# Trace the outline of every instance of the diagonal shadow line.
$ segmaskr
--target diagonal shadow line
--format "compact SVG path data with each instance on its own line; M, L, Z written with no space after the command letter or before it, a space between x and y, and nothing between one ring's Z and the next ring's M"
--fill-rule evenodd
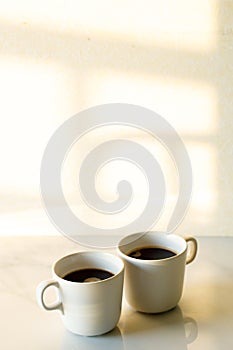
M138 72L136 73L140 75L155 75L169 78L171 77L186 80L201 81L205 80L211 83L216 83L216 79L211 73L209 69L211 62L211 57L216 53L215 49L204 54L193 50L176 49L175 47L166 47L155 43L154 46L138 45L132 43L134 42L121 37L114 36L111 34L95 33L92 38L88 37L81 33L70 33L53 30L47 30L41 26L27 25L20 23L18 25L1 20L0 25L0 55L23 57L27 56L36 60L45 60L46 64L50 60L55 63L76 67L81 64L83 69L86 68L94 70L99 69L113 69L122 73L127 72L127 74ZM218 69L218 64L213 69ZM180 54L182 51L182 58Z

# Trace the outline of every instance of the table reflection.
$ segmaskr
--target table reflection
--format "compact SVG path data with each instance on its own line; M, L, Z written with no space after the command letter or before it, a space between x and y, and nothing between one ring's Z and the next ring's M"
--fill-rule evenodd
M180 350L187 350L187 345L191 343L197 338L198 330L196 321L190 317L184 317L181 308L176 306L176 308L168 312L160 314L146 314L137 312L127 308L122 316L118 325L114 330L106 334L100 336L88 337L76 335L66 331L64 334L62 345L62 350L136 350L134 349L142 350L151 348Z
M196 338L198 334L198 330L196 321L190 317L183 317L180 307L176 307L176 308L168 312L160 314L143 314L129 309L122 319L119 325L122 333L125 350L157 348L160 349L187 350L187 344L192 343Z
M65 332L63 339L62 346L62 350L68 350L66 349L73 350L124 350L124 346L120 330L117 326L115 329L108 333L103 335L90 337L81 336L73 334L68 331Z

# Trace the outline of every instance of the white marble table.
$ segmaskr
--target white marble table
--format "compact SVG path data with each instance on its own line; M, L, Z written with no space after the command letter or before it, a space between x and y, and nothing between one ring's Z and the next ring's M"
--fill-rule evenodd
M159 349L185 350L183 349L228 350L233 349L233 261L232 257L233 245L233 238L199 238L199 252L196 261L187 266L184 291L182 299L178 307L171 311L160 315L147 315L135 312L123 301L122 315L117 328L105 336L95 337L87 337L75 336L64 330L59 313L42 311L37 305L35 295L36 286L40 281L51 277L50 269L53 261L65 254L85 249L61 236L45 237L0 237L0 311L1 349L8 350L35 350L40 349L47 350L62 350L67 349L76 350L108 350ZM48 300L53 295L47 295Z

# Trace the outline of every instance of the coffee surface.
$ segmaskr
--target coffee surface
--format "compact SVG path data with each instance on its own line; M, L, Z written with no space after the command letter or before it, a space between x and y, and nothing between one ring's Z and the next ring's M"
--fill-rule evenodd
M95 282L99 281L104 280L113 276L114 274L108 271L100 269L92 268L87 268L83 269L80 269L70 272L63 277L65 280L73 282Z
M167 249L158 247L140 247L142 248L137 248L130 252L128 255L129 256L136 259L147 260L157 260L164 259L172 257L176 255L177 254Z

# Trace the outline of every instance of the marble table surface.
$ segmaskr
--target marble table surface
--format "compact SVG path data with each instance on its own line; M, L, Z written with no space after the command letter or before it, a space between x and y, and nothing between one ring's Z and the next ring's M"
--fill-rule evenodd
M0 237L0 272L1 348L5 350L45 349L100 350L119 350L148 349L152 348L161 349L186 350L184 349L228 350L233 348L233 261L232 257L233 245L233 238L204 237L198 238L199 248L197 259L186 268L185 284L182 298L178 306L172 311L158 315L148 315L135 312L131 309L123 298L122 314L117 327L111 332L103 336L95 337L84 337L74 335L65 330L58 312L47 312L39 308L36 302L35 294L36 286L40 281L51 277L51 266L53 261L68 253L88 249L79 246L62 236L54 236L14 237ZM48 301L54 297L52 293L47 295Z

